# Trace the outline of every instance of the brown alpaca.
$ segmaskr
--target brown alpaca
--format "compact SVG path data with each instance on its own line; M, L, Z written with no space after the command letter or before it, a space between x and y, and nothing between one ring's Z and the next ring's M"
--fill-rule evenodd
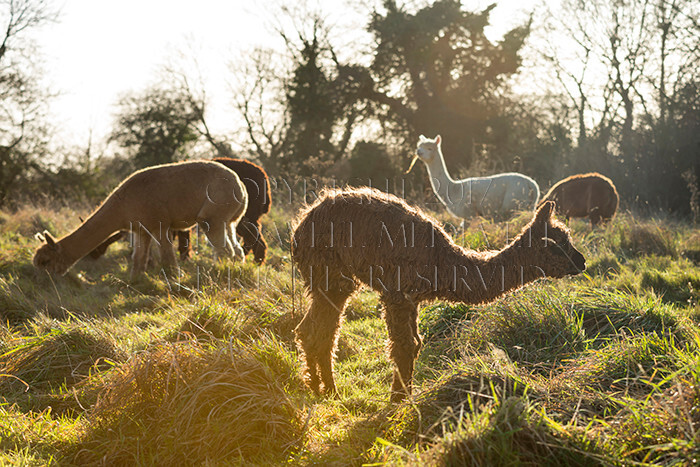
M545 203L517 238L500 251L477 252L459 247L435 220L397 197L369 188L329 192L301 213L293 235L293 258L307 286L311 300L311 307L295 330L298 343L305 356L310 387L319 393L321 380L327 393L336 393L333 375L333 359L344 308L348 299L363 283L380 293L389 335L389 353L395 364L391 401L398 401L410 393L414 362L422 345L417 326L418 304L434 299L475 304L487 303L508 292L544 276L557 278L580 273L585 267L584 257L572 246L568 228L552 217L554 203Z
M237 173L248 193L248 206L243 217L237 225L236 233L242 237L244 254L253 251L255 261L260 264L264 262L267 250L267 244L261 232L260 217L270 211L271 201L269 178L263 168L254 163L241 159L235 159L222 157L213 159L214 162L220 163ZM182 260L188 259L191 255L190 230L181 230L174 233L178 240L178 251ZM112 236L88 254L90 258L97 259L102 256L110 245L124 237L127 232L123 231Z
M220 163L237 173L244 185L248 194L248 207L235 232L242 237L244 253L253 252L255 261L260 264L264 262L267 250L267 244L261 232L260 217L270 211L271 203L270 186L268 176L262 167L247 160L220 157L212 160ZM181 258L185 259L189 257L191 251L190 230L176 232L179 241L178 248Z
M36 251L33 261L35 267L62 275L81 258L89 253L115 232L122 230L131 230L134 234L132 276L145 270L150 242L155 239L160 246L161 260L166 267L172 267L177 263L174 251L168 235L171 230L181 230L199 223L218 254L244 260L243 250L236 239L231 225L239 221L247 207L247 193L236 173L217 163L205 161L193 161L156 166L137 171L125 179L77 229L59 240L54 240L48 232L43 233L46 243Z
M587 173L570 176L556 183L542 199L541 204L547 201L554 201L556 205L556 211L564 215L567 221L572 217L589 217L592 228L602 222L612 219L617 209L619 202L619 197L613 182L608 178L598 173Z

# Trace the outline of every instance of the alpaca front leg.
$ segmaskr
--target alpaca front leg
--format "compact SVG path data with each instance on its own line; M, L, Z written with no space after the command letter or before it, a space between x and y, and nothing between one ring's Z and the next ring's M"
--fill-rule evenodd
M333 362L342 315L345 303L353 291L329 290L312 290L312 303L310 309L295 330L299 342L306 357L311 387L318 392L318 372L325 388L325 394L337 394L333 373Z
M393 376L391 402L399 402L411 393L411 387L414 368L414 363L421 345L417 330L417 306L405 299L398 301L385 302L385 317L390 340L389 345L390 355L396 366Z
M190 240L191 231L188 230L175 231L175 236L178 241L178 252L181 260L184 261L188 260L191 256L192 248Z
M177 266L177 261L172 243L171 242L172 236L168 236L166 240L161 241L160 245L160 249L161 263L165 270L169 272Z
M251 251L253 252L255 261L260 264L264 262L267 250L267 244L262 236L260 222L254 222L244 219L242 219L237 226L236 231L241 237L243 241L243 249L246 254Z
M150 245L152 239L149 233L142 231L134 235L134 247L132 257L132 268L130 276L132 278L145 272L147 264Z

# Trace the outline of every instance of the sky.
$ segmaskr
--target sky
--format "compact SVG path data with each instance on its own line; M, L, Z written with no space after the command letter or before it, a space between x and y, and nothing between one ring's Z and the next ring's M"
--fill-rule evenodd
M169 62L181 50L195 56L205 81L210 102L208 119L215 133L225 133L236 125L231 96L227 82L228 64L256 47L281 47L281 41L273 31L269 18L272 2L261 0L254 2L235 0L200 0L196 2L183 0L64 0L59 5L61 13L56 23L45 26L35 34L35 38L44 56L47 81L59 95L50 105L59 137L66 144L86 146L91 130L94 138L104 137L112 127L119 97L131 91L140 91L156 81L159 68ZM360 0L319 0L331 24L340 32L363 28L368 14L362 16L355 6ZM536 0L501 0L491 16L495 34L522 21ZM468 7L475 9L491 2L469 2Z

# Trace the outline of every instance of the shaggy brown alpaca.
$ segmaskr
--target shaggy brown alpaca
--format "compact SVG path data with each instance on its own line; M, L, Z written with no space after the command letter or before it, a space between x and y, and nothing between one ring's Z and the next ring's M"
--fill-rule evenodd
M236 232L243 240L243 249L246 254L253 251L255 261L260 264L264 262L267 250L267 244L261 232L260 217L270 211L271 203L270 186L268 177L263 168L256 164L246 160L220 157L212 160L224 165L238 174L248 193L248 207L243 217L237 226ZM178 248L181 259L189 258L191 251L190 230L176 232L179 243Z
M178 263L167 233L173 230L180 230L199 223L219 255L244 260L243 250L236 239L231 225L239 221L247 207L247 193L236 173L218 163L206 161L194 161L156 166L138 171L126 178L76 230L57 241L46 231L43 235L46 243L36 251L33 261L34 266L62 276L74 264L115 232L121 230L131 230L135 236L133 258L132 275L145 271L151 240L155 239L160 246L161 260L168 268Z
M544 276L557 278L580 273L585 267L584 257L573 247L567 227L552 217L554 203L545 203L517 238L500 251L477 252L459 247L435 220L397 197L369 188L329 192L300 214L293 236L293 257L309 291L312 305L295 330L298 343L305 356L310 387L319 393L321 380L327 393L336 393L333 375L333 359L344 308L348 299L362 283L380 293L389 335L389 352L396 366L392 387L392 401L398 401L410 393L414 364L421 345L417 322L419 303L435 299L474 304L489 302L506 293Z
M612 219L618 207L619 197L613 182L608 178L598 173L588 173L570 176L556 183L542 199L541 204L547 201L554 201L556 205L556 211L564 215L567 221L572 217L589 217L592 228L602 222Z

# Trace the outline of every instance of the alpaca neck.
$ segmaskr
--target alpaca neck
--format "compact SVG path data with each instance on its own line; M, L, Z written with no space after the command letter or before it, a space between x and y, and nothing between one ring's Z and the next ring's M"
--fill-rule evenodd
M437 292L438 298L459 302L474 304L490 302L507 293L545 276L542 270L534 264L531 257L527 256L528 251L533 249L522 246L519 242L508 246L499 252L479 252L467 251L457 255L448 262L452 265L448 274L440 274L441 283Z
M433 190L436 195L445 206L450 206L458 202L462 204L468 193L462 193L462 186L449 175L441 150L438 150L437 155L432 161L426 164Z
M75 230L58 241L63 255L65 259L69 264L73 264L90 252L104 241L108 237L116 231L125 228L119 216L115 218L109 198L86 220Z

